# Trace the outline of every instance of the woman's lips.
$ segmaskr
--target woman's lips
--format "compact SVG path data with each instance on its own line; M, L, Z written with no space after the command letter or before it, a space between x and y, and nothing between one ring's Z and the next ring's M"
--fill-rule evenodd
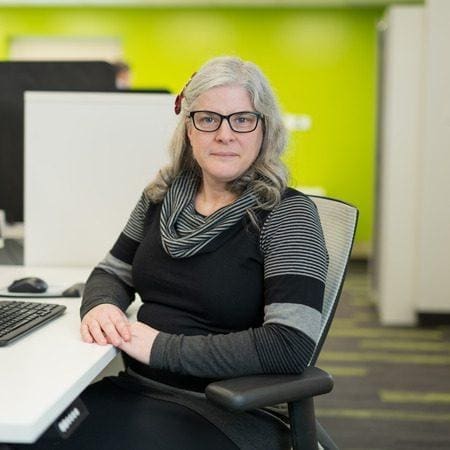
M237 153L231 152L212 152L211 155L214 156L220 157L227 158L237 157L238 155Z

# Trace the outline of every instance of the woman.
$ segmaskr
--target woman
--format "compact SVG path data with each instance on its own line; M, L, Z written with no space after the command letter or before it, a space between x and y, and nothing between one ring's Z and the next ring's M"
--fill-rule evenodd
M287 187L287 174L280 158L285 146L286 135L277 103L266 79L254 64L232 57L221 57L209 61L195 74L177 99L176 110L181 115L170 146L172 161L144 191L126 226L108 255L93 271L87 283L81 309L81 335L85 342L103 345L110 343L122 350L127 370L118 377L111 377L89 387L81 396L92 414L60 448L199 449L275 449L288 447L288 432L277 418L261 410L235 416L208 402L202 392L211 380L252 374L275 373L302 373L310 358L320 329L322 300L327 267L327 255L316 207L307 197ZM125 313L136 291L142 299L137 322L130 322Z

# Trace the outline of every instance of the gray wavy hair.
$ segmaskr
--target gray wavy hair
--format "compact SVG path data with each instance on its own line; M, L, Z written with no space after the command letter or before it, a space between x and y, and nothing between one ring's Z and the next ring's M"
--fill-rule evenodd
M287 185L288 173L286 168L280 157L285 149L287 138L287 133L282 121L281 112L274 94L265 76L254 63L241 60L240 58L226 56L212 59L202 66L185 87L181 96L181 117L174 131L169 147L171 162L165 167L161 169L155 179L146 187L146 192L151 201L157 203L161 201L175 178L184 170L193 170L201 175L200 169L195 161L187 134L187 117L192 109L197 98L206 91L215 87L231 85L239 85L248 91L255 110L263 115L264 136L260 151L256 159L247 171L237 179L229 183L228 190L239 195L248 187L252 187L257 199L258 207L264 209L271 209L280 202L281 196Z

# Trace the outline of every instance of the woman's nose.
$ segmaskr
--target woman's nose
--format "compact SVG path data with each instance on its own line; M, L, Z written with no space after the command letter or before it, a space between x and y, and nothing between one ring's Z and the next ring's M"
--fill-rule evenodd
M216 139L223 141L229 141L234 139L235 137L234 131L232 130L228 121L228 120L224 119L221 124L216 133Z

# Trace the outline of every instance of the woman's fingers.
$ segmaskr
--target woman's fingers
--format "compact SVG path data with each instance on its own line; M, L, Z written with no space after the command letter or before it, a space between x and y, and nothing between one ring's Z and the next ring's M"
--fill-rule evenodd
M114 322L108 321L104 321L101 325L102 330L110 343L115 346L119 346L122 342L122 339L117 330L115 324L112 323Z
M89 329L86 323L82 322L80 329L81 336L83 341L87 343L93 343L94 341L89 331Z
M159 332L155 329L149 326L139 322L129 324L131 338L128 342L124 342L118 347L132 357L145 364L148 364L150 360L150 356L154 341Z
M129 341L131 337L130 330L130 326L128 320L120 319L116 322L116 328L121 337L125 342Z
M89 331L93 338L95 342L101 345L103 345L107 344L107 341L104 335L100 326L99 322L95 320L90 320L92 321L88 322Z
M110 328L108 324L108 336L115 339L111 342L113 342L115 346L121 345L122 340L127 341L131 338L129 327L129 323L127 317L122 311L117 308L117 309L111 311L108 316L112 326L114 327L114 330L109 333Z
M113 305L103 304L92 309L83 319L80 329L82 339L86 342L90 343L95 342L101 345L109 343L115 346L119 346L125 341L129 341L131 337L128 320L126 316L120 309Z

